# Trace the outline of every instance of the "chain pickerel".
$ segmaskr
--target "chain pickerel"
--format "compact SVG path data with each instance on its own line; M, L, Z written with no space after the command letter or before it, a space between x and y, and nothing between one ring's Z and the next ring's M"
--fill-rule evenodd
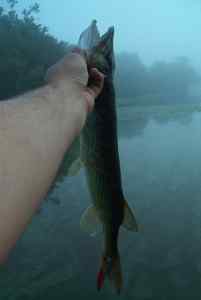
M119 252L118 249L118 238L120 226L122 225L129 230L138 231L137 223L134 215L132 211L124 197L122 186L120 164L118 148L117 123L117 119L115 99L115 91L113 81L113 76L115 67L113 46L114 30L112 26L104 35L100 36L95 20L91 25L81 34L78 44L80 48L85 50L88 68L95 67L104 73L105 77L103 90L96 100L93 112L89 115L81 136L81 161L85 168L86 172L87 181L93 204L83 214L81 220L81 226L90 233L93 234L97 232L100 223L104 237L104 249L101 261L101 266L97 278L97 287L99 291L103 286L105 277L109 277L119 294L123 284Z

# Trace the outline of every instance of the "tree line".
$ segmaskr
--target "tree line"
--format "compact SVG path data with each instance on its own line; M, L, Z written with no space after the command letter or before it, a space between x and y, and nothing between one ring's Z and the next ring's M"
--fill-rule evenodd
M63 42L59 42L58 40L48 33L48 29L46 27L39 24L35 21L35 16L39 11L39 7L37 3L19 13L16 10L17 0L7 0L6 3L8 7L7 8L0 6L0 79L0 99L5 99L27 91L28 90L38 87L43 84L44 77L46 70L66 53L67 44Z
M161 61L155 62L149 67L144 65L138 54L128 53L122 53L117 56L117 69L115 79L117 93L121 99L121 104L131 101L140 104L161 104L188 103L191 101L198 101L191 96L191 89L195 86L201 83L201 77L191 64L188 58L184 57L179 57L170 62Z

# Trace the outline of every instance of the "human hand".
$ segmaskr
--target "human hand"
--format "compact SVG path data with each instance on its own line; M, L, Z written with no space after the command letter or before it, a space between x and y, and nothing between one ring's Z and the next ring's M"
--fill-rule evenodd
M88 73L86 61L84 52L79 49L75 48L71 53L66 55L58 62L47 70L46 79L49 84L53 86L58 87L61 85L65 86L70 83L74 85L78 88L81 95L86 103L88 112L92 111L94 105L95 99L99 94L103 88L104 80L104 75L99 71L95 68L92 68ZM90 85L87 86L89 78L90 80Z

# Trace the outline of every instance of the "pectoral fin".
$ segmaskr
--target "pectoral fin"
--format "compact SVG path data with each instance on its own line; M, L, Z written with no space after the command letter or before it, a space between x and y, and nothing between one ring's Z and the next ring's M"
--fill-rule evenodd
M93 236L102 231L102 225L100 220L98 216L96 208L93 206L89 206L83 214L80 221L80 225L83 230L88 233L92 236Z
M122 225L124 227L128 230L133 231L138 231L138 225L134 214L130 207L129 208L128 204L126 200L124 203L124 219Z
M74 160L70 167L68 171L68 175L70 176L74 176L77 175L83 166L83 164L80 158L79 158L75 160Z

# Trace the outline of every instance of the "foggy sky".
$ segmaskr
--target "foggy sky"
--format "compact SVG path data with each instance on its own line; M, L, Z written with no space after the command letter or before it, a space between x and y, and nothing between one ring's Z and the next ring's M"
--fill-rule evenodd
M57 1L53 0L40 0L40 13L38 20L49 28L50 32L60 39L71 42L76 42L81 31L88 26L92 19L97 19L99 27L102 32L109 26L114 25L116 30L115 41L115 49L118 51L138 52L144 63L149 64L156 60L169 60L179 56L187 56L192 60L193 64L201 69L201 0L107 0L61 0ZM34 1L28 0L18 0L22 6Z

